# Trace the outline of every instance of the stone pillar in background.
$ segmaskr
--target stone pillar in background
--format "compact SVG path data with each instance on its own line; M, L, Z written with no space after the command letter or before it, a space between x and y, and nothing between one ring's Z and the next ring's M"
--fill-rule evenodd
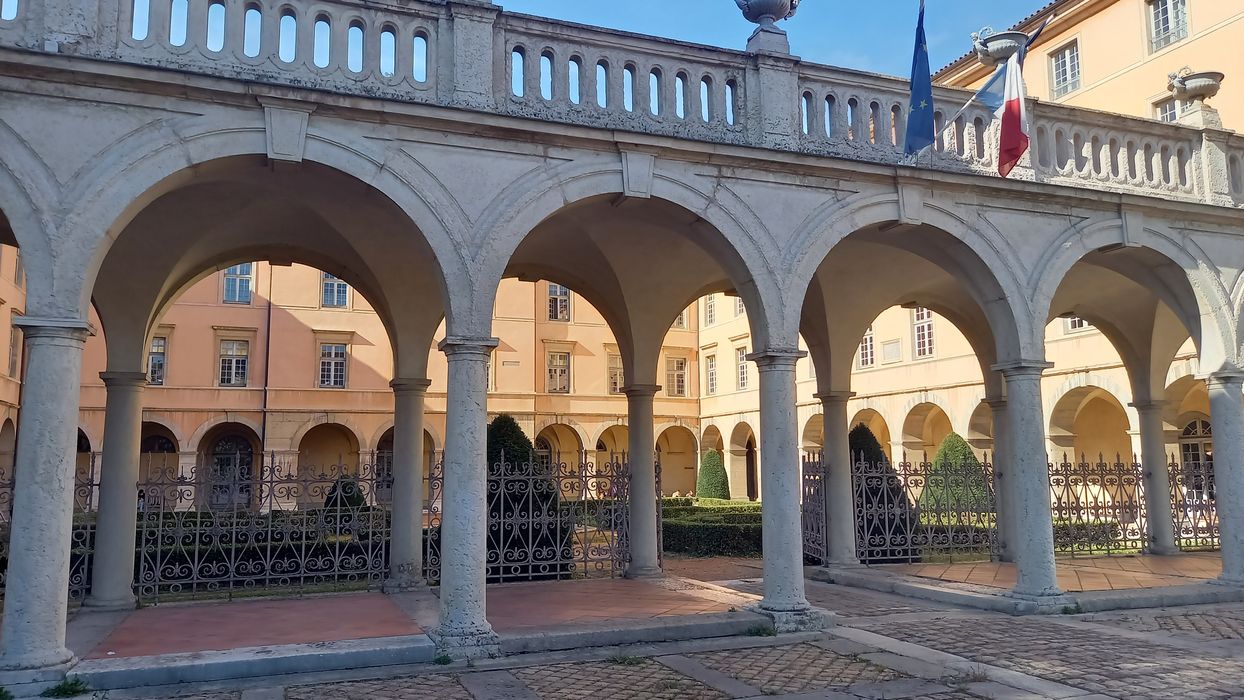
M1149 554L1166 555L1178 553L1172 510L1170 478L1166 449L1165 429L1162 413L1164 402L1151 401L1133 404L1139 415L1139 427L1141 446L1141 462L1147 514L1148 536L1147 550Z
M856 522L852 475L853 458L850 453L847 403L854 394L849 391L817 394L823 405L824 479L827 564L852 565L859 563L856 550Z
M408 591L423 585L423 497L424 463L423 443L424 401L430 381L426 379L396 379L391 382L395 401L393 440L393 452L391 460L392 496L392 532L389 561L390 571L384 586L385 593Z
M629 456L630 479L629 488L629 509L630 561L625 573L628 578L661 576L659 557L655 460L654 415L653 403L655 394L661 387L653 385L635 385L626 387L624 391L628 400Z

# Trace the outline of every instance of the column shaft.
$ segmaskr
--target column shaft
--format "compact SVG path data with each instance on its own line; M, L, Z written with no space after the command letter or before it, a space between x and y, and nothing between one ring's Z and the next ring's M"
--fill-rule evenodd
M1007 384L1009 424L1007 435L1010 442L1008 476L1009 489L1008 500L1014 515L1012 522L1015 534L1013 552L1017 566L1018 580L1013 593L1025 597L1049 598L1061 596L1062 592L1058 587L1055 568L1048 460L1045 449L1045 435L1040 381L1044 365L1023 365L1003 369Z
M418 587L424 582L423 567L423 498L424 464L423 441L424 403L429 380L424 379L407 379L392 381L395 403L393 436L392 473L392 535L390 547L389 576L384 586L385 592L401 592Z
M629 496L629 531L630 561L625 572L628 578L660 576L661 572L658 547L657 497L654 453L655 447L653 398L659 386L628 386L625 390L628 400L629 457L630 473Z
M1008 437L1009 417L1006 399L987 399L986 404L990 406L992 413L993 439L993 450L992 459L994 471L993 481L995 497L996 535L1000 544L995 553L1001 561L1014 561L1014 539L1015 535L1014 510L1011 506L1009 481L1011 477L1010 464L1012 457Z
M445 652L461 656L491 655L497 653L497 638L486 618L487 536L488 523L486 441L487 368L492 349L498 344L495 339L447 339L440 344L448 359L448 381L447 430L444 456L443 515L441 530L441 554L440 619L436 634L439 647Z
M847 565L858 564L855 527L856 523L852 469L853 458L850 453L847 403L852 394L848 392L819 394L823 407L824 464L825 474L823 487L825 494L827 564Z
M1223 570L1220 581L1237 585L1244 585L1244 390L1244 376L1231 374L1210 375L1207 380L1214 440L1212 483L1220 529L1220 539Z
M1147 551L1151 554L1166 555L1178 553L1172 510L1169 469L1167 459L1164 422L1162 416L1163 402L1149 402L1134 404L1139 416L1139 425L1148 535Z
M104 442L100 475L99 504L90 596L84 602L85 606L108 609L129 609L135 607L133 588L137 517L137 483L139 476L143 388L146 384L146 374L139 372L105 372L100 375L107 389Z
M3 619L0 625L0 669L35 669L70 663L75 656L65 647L71 530L73 517L76 431L78 416L82 351L90 327L82 322L21 318L25 333L27 365L24 396L17 445L13 511Z

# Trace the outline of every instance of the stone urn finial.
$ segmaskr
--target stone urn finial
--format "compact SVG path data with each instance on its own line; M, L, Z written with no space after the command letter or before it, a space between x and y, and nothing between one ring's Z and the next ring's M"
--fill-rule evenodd
M994 67L1006 62L1013 55L1027 42L1028 38L1026 33L1018 31L995 32L991 27L984 27L979 31L971 34L973 49L981 63L987 66Z
M737 5L747 20L760 25L749 39L748 50L753 52L762 51L789 53L789 44L785 32L776 26L777 21L788 19L794 16L801 0L735 0Z
M1186 67L1180 71L1169 74L1168 88L1174 97L1187 103L1203 103L1217 94L1225 77L1224 73L1215 71L1195 72Z

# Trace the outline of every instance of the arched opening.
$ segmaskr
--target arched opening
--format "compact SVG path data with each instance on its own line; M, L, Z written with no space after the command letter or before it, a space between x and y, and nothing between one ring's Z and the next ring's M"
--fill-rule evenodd
M175 480L179 475L179 446L176 436L169 428L159 423L143 422L141 430L140 448L141 460L140 480L146 481L161 480Z
M887 422L881 414L874 409L862 409L855 414L850 423L851 427L864 424L877 439L888 460L893 462L891 435Z
M760 492L759 463L757 451L757 443L754 431L747 423L738 423L732 431L727 466L732 497L743 497L753 501L758 500Z
M1062 455L1056 453L1052 456L1065 462L1092 464L1132 463L1133 457L1132 441L1129 432L1131 425L1121 401L1106 389L1089 385L1071 389L1057 400L1051 415L1048 434L1054 450L1061 449Z
M993 416L993 409L989 404L982 402L977 405L969 418L968 431L965 437L969 444L980 453L991 453L995 450Z
M615 425L604 430L598 438L594 447L598 463L614 461L623 461L623 457L627 454L629 446L629 431L627 426Z
M0 483L11 482L13 478L14 472L16 445L16 429L13 420L6 418L0 428Z
M715 450L724 457L724 443L720 429L714 425L709 425L704 429L701 440L701 453L711 450Z
M938 405L931 403L921 403L911 409L904 422L903 431L903 449L908 453L906 459L928 462L933 458L943 441L953 430L947 413Z
M547 463L571 465L579 462L584 448L578 433L575 429L565 424L553 424L542 428L534 442L537 458Z
M312 427L306 432L298 443L298 471L300 475L306 475L359 476L360 447L357 438L351 430L342 425L334 423L326 423Z
M206 470L200 481L204 492L198 494L200 507L216 511L235 511L250 510L258 505L255 483L263 467L263 456L259 437L250 427L240 423L226 422L212 428L203 438L198 450L200 468Z
M76 445L76 458L75 469L76 477L79 482L92 482L97 478L96 465L96 455L93 450L91 442L85 431L79 428L77 432Z
M661 486L664 495L680 494L685 496L695 492L696 487L698 459L695 437L691 430L682 426L674 426L666 429L658 436L656 446L660 466Z
M824 422L822 414L817 414L810 417L806 422L802 431L802 449L809 454L815 454L821 452L824 444Z

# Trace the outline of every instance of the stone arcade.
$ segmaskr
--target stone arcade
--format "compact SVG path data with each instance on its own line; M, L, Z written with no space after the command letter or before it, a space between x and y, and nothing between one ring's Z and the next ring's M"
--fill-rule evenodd
M0 22L0 235L21 248L30 285L23 327L28 354L0 664L9 671L53 672L74 662L64 643L79 368L92 302L108 334L108 399L94 587L88 606L132 607L133 532L144 351L161 314L181 290L215 269L253 259L306 263L336 275L367 295L385 323L396 353L395 494L394 587L417 586L420 451L428 347L437 339L449 362L439 645L454 655L493 653L497 644L485 608L484 430L493 302L502 278L548 279L573 288L600 310L617 338L626 377L632 462L631 575L658 574L651 418L661 340L682 309L707 292L732 292L746 301L760 381L765 612L785 631L821 624L804 595L794 366L803 335L815 364L826 422L828 548L835 563L853 560L845 434L852 359L864 330L882 309L916 303L950 318L972 342L982 367L1006 473L1003 538L1020 574L1013 594L1055 610L1064 604L1055 577L1040 381L1048 320L1071 312L1096 324L1121 349L1138 411L1152 418L1170 359L1189 336L1196 342L1213 409L1225 584L1244 585L1244 290L1244 137L1217 128L1167 124L1034 103L1035 149L1008 181L992 176L995 148L988 115L969 111L920 169L901 165L906 83L798 60L771 27L758 33L748 53L708 48L512 14L481 0L191 2L184 17L159 0L140 19L129 0L17 0L13 19ZM1144 463L1156 479L1165 474L1159 421L1145 420ZM1155 527L1154 551L1170 549L1172 534ZM962 104L964 93L944 91L940 104Z

